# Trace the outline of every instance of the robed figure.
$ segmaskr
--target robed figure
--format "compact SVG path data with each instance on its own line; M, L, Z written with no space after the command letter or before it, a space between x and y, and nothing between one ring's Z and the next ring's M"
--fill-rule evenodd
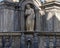
M28 3L26 6L25 15L27 17L26 20L26 30L29 31L34 31L34 27L35 17L34 9L32 8L31 7Z

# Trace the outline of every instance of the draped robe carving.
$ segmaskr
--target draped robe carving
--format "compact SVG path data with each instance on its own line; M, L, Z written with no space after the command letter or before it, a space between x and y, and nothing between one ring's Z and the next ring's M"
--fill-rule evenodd
M30 5L27 5L27 8L29 9L26 9L25 14L26 17L27 15L26 22L26 27L27 31L34 31L34 24L35 20L34 22L35 18L34 20L35 16L34 9L31 8Z

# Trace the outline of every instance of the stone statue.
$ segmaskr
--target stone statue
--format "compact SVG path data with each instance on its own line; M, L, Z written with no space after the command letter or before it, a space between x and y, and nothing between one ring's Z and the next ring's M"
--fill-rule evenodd
M28 5L27 3L25 12L26 20L26 27L27 31L34 31L34 21L35 23L34 19L35 21L35 16L34 9L31 8L29 4Z

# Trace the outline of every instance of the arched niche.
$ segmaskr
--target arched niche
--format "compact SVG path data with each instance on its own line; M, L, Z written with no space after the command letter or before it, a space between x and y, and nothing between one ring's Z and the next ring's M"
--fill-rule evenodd
M36 18L35 23L35 30L40 30L39 26L40 28L39 23L39 15L40 17L39 11L39 7L38 9L32 0L28 0L30 1L27 0L26 1L22 1L20 5L20 15L21 19L20 17L21 21L21 31L25 31L25 19L24 15L25 7L27 4L30 4L32 8L34 8Z

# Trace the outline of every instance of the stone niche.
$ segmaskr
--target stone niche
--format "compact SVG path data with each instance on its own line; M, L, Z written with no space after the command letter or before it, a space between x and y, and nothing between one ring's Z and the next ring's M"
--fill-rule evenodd
M19 6L20 5L20 16L21 18L20 19L21 19L21 31L27 31L25 30L27 28L25 27L26 25L25 24L26 24L25 15L24 15L24 12L25 12L25 7L27 4L30 4L32 9L33 8L35 13L35 27L34 28L36 28L34 30L40 30L40 23L39 22L40 22L40 14L39 14L39 9L40 9L39 4L41 5L40 2L37 0L37 2L35 0L34 1L33 0L25 0L20 2ZM37 3L38 2L38 3ZM39 21L38 21L39 20Z

